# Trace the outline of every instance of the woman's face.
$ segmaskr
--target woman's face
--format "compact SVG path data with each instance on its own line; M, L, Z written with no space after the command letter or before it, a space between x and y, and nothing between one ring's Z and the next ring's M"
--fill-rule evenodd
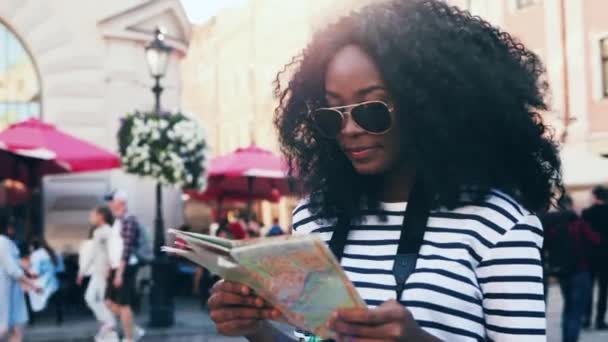
M341 49L332 59L328 65L325 78L326 100L329 107L345 106L368 101L382 101L389 104L392 102L386 85L372 58L357 45L348 45ZM391 128L387 133L380 135L371 134L364 130L354 123L350 115L346 115L346 123L338 135L337 140L341 149L349 159L356 170L359 174L373 175L385 173L395 166L400 160L399 130L396 115L393 115L393 123Z

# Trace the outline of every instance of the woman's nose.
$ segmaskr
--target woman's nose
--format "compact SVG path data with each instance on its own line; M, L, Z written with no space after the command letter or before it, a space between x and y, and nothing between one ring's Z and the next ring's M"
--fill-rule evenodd
M364 133L365 131L360 128L354 121L350 113L345 113L344 115L345 121L342 129L341 134L348 135L356 135Z

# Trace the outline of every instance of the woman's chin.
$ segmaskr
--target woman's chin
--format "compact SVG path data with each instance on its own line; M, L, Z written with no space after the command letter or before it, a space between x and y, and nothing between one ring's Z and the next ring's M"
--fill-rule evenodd
M385 168L383 168L381 164L380 166L378 163L371 162L365 163L358 163L354 162L353 166L357 173L363 175L375 175L383 173Z

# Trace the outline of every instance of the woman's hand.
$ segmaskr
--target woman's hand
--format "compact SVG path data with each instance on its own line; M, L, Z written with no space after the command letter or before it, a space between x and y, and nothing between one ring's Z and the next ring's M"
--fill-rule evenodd
M227 336L251 336L259 333L265 319L276 319L280 317L280 313L261 298L256 296L251 289L244 285L238 283L226 281L220 281L213 287L211 296L208 301L208 306L211 319L215 322L218 332Z
M18 280L21 287L24 292L33 292L39 294L43 292L43 288L38 286L34 279L29 278L26 276L24 276Z
M79 287L82 286L84 278L85 277L81 274L78 274L76 281L76 283Z
M113 280L113 286L118 289L122 287L123 283L123 277L121 273L120 272L116 272L116 273Z
M362 342L383 341L407 342L412 341L438 341L438 340L424 332L418 325L409 311L404 306L393 300L391 300L374 309L342 309L334 313L328 324L330 329L336 332L338 341L344 341L353 342L358 341Z

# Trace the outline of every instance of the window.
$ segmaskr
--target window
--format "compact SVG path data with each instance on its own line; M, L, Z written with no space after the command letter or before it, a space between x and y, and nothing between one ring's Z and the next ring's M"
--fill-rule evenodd
M29 54L21 42L13 32L0 21L0 130L13 123L32 117L36 117L40 116L40 86L37 71Z
M516 7L517 9L521 9L532 6L532 5L536 4L537 0L515 0L516 2Z
M608 37L607 37L600 40L601 67L602 77L602 93L603 97L608 97Z

